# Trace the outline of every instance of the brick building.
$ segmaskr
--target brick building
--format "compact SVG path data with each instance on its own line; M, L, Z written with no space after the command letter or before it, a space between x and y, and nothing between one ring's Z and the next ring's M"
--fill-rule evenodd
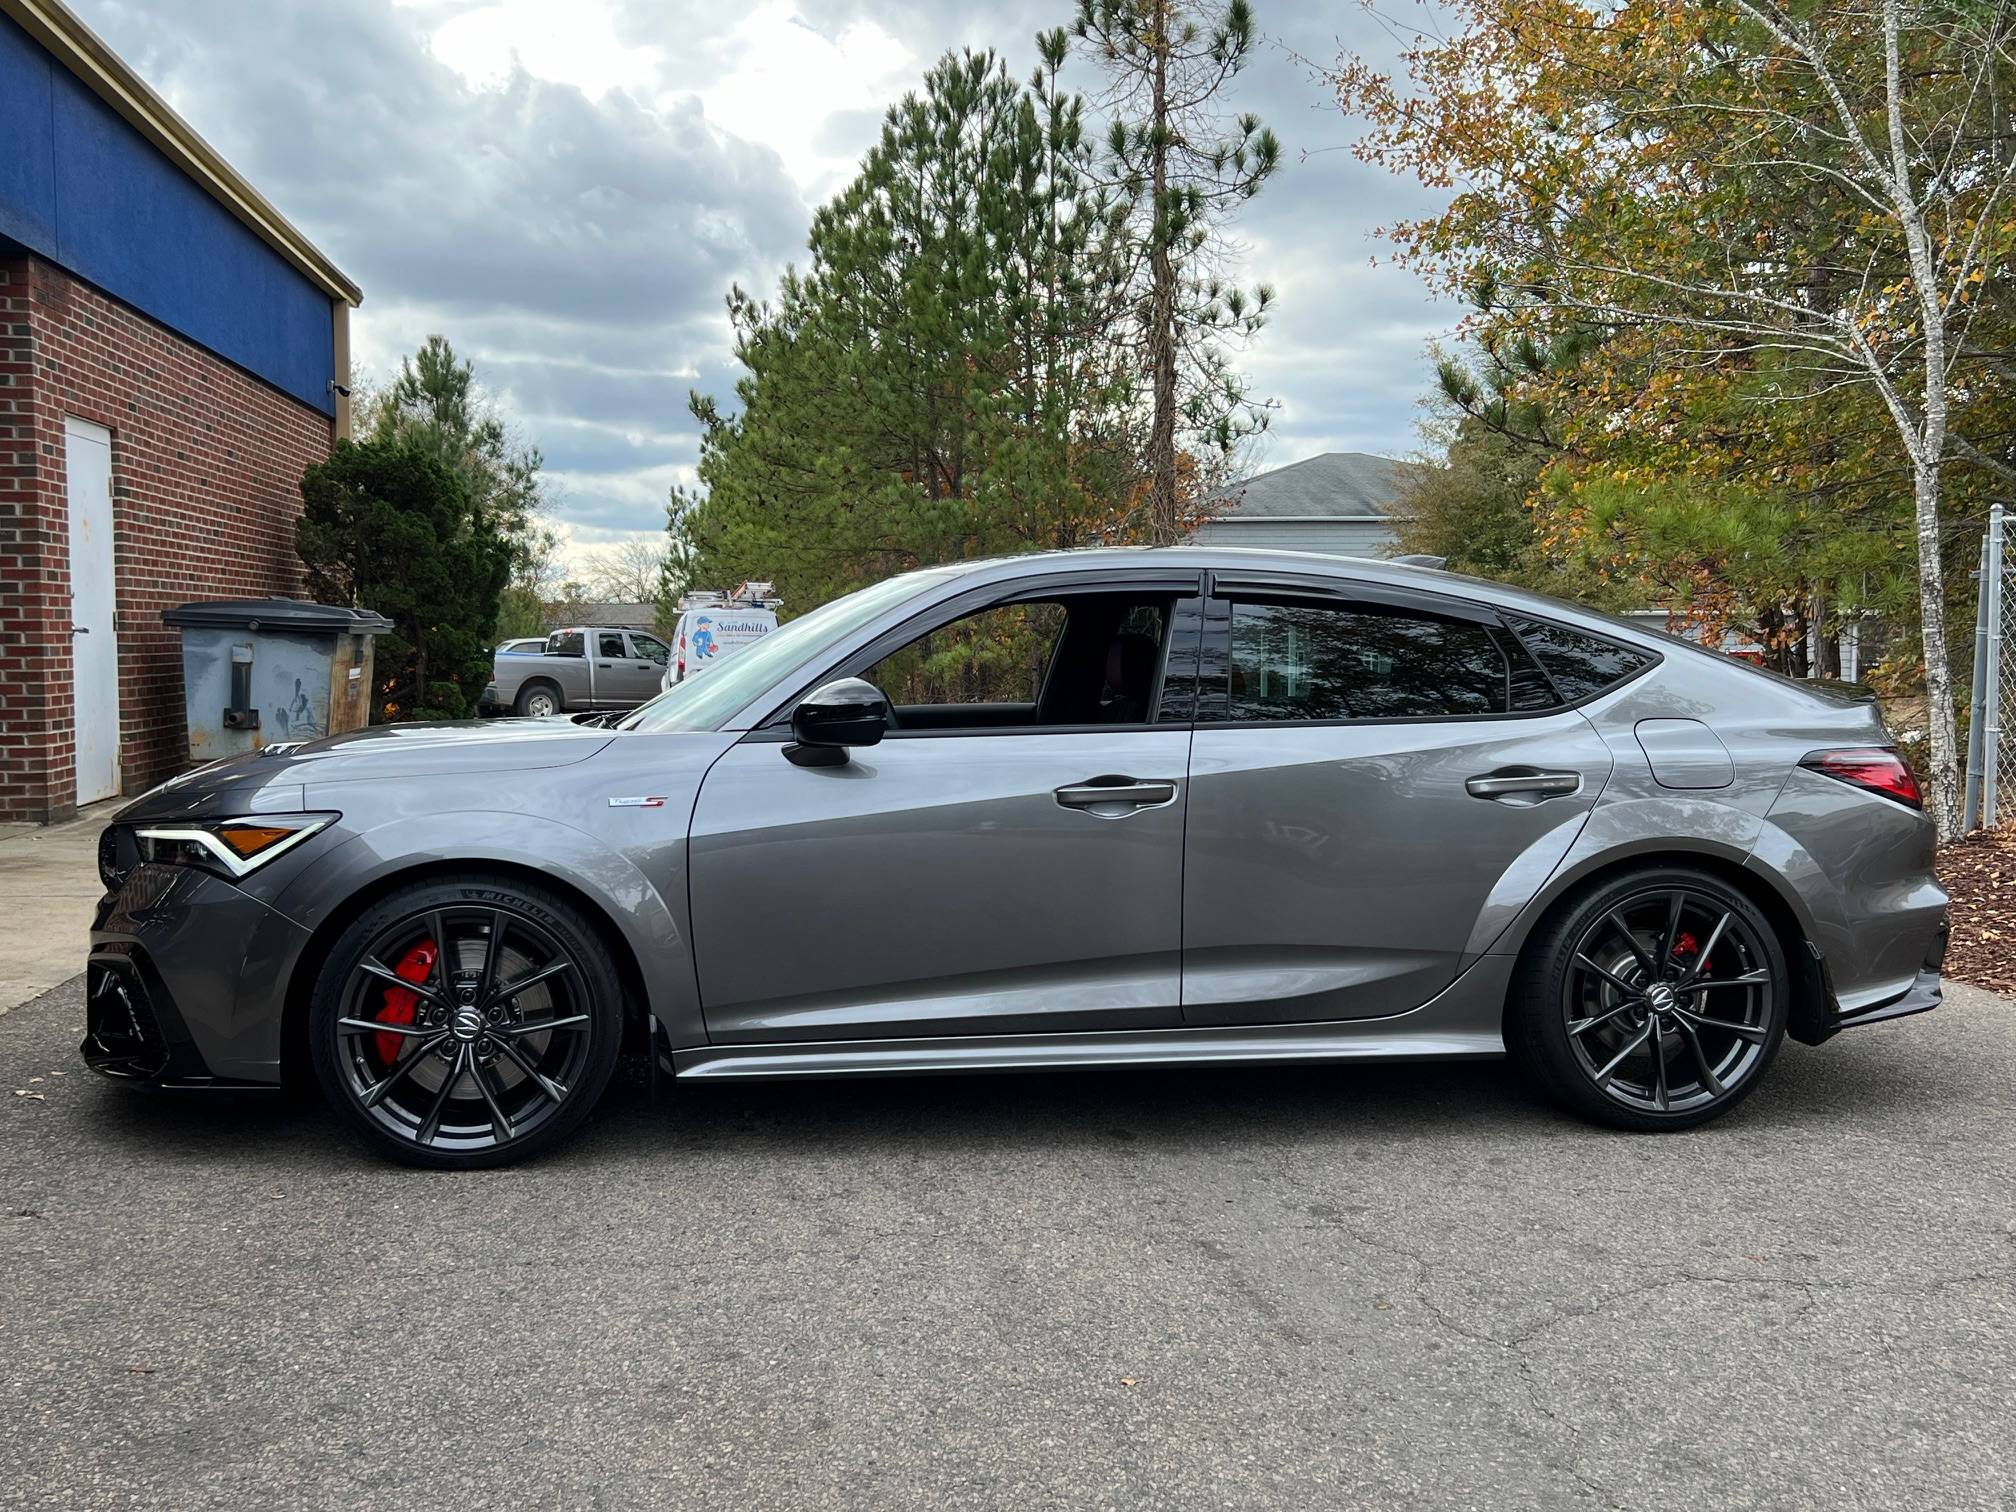
M179 640L159 612L182 601L299 592L302 571L293 544L301 472L347 430L347 317L360 292L57 0L0 0L0 819L60 819L81 803L143 789L186 762Z

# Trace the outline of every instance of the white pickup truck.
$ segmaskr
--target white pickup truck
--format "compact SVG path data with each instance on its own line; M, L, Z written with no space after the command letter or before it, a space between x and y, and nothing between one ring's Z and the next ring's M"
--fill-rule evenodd
M629 709L659 693L670 653L665 641L645 632L611 627L569 627L554 631L536 653L500 649L493 662L493 678L479 701L483 713L510 712L531 718L583 710Z

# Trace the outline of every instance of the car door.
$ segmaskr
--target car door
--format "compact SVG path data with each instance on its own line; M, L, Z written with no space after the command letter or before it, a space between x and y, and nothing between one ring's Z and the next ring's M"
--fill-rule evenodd
M643 675L638 669L623 631L606 629L592 632L594 681L594 702L604 706L627 706L640 702L651 694L639 691Z
M884 677L899 726L837 766L798 766L784 756L786 711L724 755L707 774L693 816L689 854L693 944L708 1033L716 1042L987 1034L1173 1026L1180 1023L1181 871L1190 727L1188 706L1163 706L1162 685L1170 652L1194 658L1198 624L1194 576L1177 583L1133 582L1123 590L1155 608L1131 610L1078 581L961 597L806 683L847 676ZM973 626L979 615L1018 610L1037 591L1062 617L1047 653L1035 655L1027 624ZM956 696L915 697L913 684L933 692L933 678L949 681Z
M1184 1022L1191 1024L1333 1020L1396 1014L1424 1003L1455 979L1486 907L1506 916L1535 892L1579 832L1607 779L1612 758L1591 724L1565 702L1516 635L1490 609L1448 596L1318 579L1217 578L1206 607L1185 861Z
M669 652L665 643L654 636L634 631L628 633L630 656L630 690L625 697L642 701L656 695L662 689Z

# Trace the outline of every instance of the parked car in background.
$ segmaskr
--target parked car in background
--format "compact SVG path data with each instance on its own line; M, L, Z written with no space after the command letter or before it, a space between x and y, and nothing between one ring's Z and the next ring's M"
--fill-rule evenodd
M627 1035L677 1080L1510 1055L1538 1087L1587 1117L1629 1130L1685 1129L1727 1112L1759 1085L1786 1036L1808 1043L1938 1005L1948 902L1933 874L1934 827L1874 708L1554 599L1410 566L1270 552L1169 548L1041 555L920 570L823 605L605 729L558 719L383 726L213 763L128 805L103 835L83 1057L107 1076L173 1086L272 1084L310 1067L346 1121L380 1150L427 1166L492 1166L554 1145L605 1091ZM1739 1140L1647 1153L1685 1163L1785 1133L1754 1124ZM571 630L589 664L605 631ZM1844 1138L1836 1118L1808 1141Z
M652 634L612 627L565 627L550 634L534 655L499 648L493 664L493 678L478 703L484 712L509 712L535 718L583 710L625 710L643 703L660 692L670 652L666 643Z
M534 636L510 639L503 642L496 648L495 655L534 655L542 653L547 642L545 636Z
M680 600L680 616L673 634L673 650L661 683L665 689L704 673L777 628L776 606L780 601L770 594L770 583L745 583L732 595L709 592L691 594Z

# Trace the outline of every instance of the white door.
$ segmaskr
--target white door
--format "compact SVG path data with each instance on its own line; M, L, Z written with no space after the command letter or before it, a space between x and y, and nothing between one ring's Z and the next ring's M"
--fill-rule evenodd
M69 629L72 648L77 802L81 805L118 794L120 790L118 668L115 615L116 600L111 482L111 440L109 430L85 421L65 419L71 606Z

